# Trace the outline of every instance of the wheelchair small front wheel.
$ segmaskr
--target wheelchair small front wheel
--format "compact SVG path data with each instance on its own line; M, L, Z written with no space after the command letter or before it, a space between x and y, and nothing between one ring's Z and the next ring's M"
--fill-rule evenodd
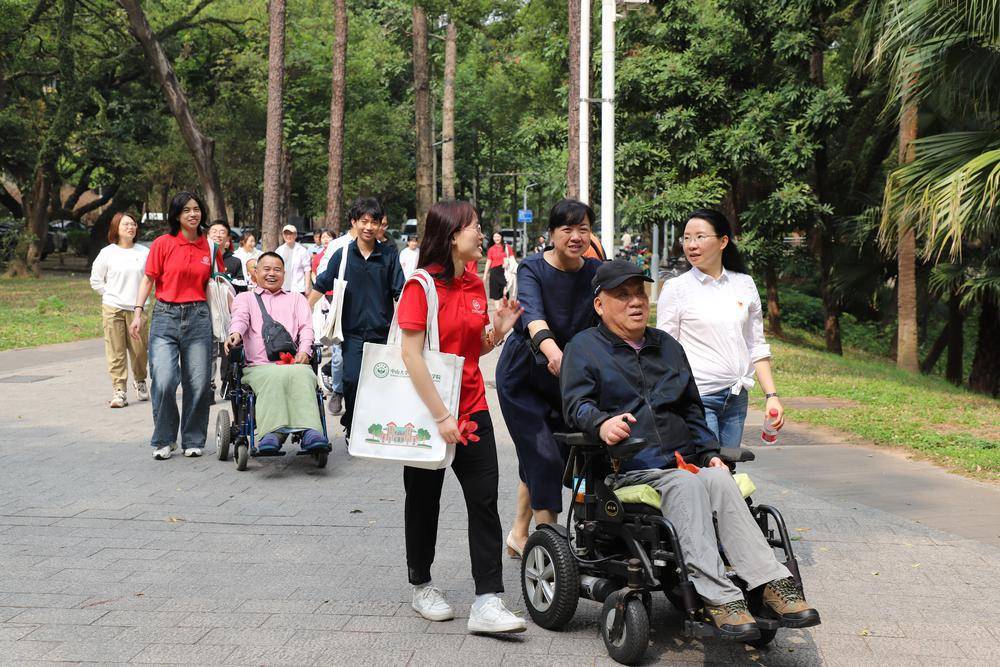
M637 663L643 656L649 644L649 616L641 598L633 595L625 599L625 591L615 591L604 601L601 620L601 634L610 657L619 663L629 665Z
M217 419L215 436L218 460L225 461L228 459L232 433L231 428L231 420L228 411L223 409L218 414Z
M249 457L248 444L241 442L236 445L234 459L235 457L236 466L238 471L243 471L247 469L247 466Z
M326 467L328 460L328 452L324 451L319 451L321 452L316 452L313 456L316 462L317 468L321 469Z
M532 620L542 628L553 630L563 627L574 616L579 600L579 575L576 560L567 541L552 529L542 528L531 534L524 547L521 568L521 578L523 597Z

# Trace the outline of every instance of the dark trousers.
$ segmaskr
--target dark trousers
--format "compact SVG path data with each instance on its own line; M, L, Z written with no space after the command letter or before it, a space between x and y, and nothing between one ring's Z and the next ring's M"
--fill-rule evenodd
M468 537L472 570L477 595L503 592L501 525L497 507L499 474L493 425L488 411L480 411L470 416L478 425L479 441L457 446L454 460L451 466L462 488L466 503L468 516ZM441 493L445 470L428 470L404 466L405 508L405 534L409 582L415 586L431 581L431 567L434 561Z

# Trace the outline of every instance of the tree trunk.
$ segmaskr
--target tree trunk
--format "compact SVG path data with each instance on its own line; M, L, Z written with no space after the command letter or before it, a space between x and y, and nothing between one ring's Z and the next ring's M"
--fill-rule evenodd
M779 302L778 297L778 289L777 270L772 266L767 266L764 271L765 277L767 308L767 317L768 329L770 333L780 336L782 331Z
M938 360L948 345L950 331L951 327L949 322L946 324L932 345L925 358L920 365L920 371L926 375L932 372Z
M977 342L969 380L970 389L997 397L1000 392L1000 347L997 343L1000 339L1000 311L996 297L988 296L981 304Z
M278 178L278 199L276 207L276 216L281 226L289 223L291 206L290 201L291 197L292 173L291 156L287 144L282 142ZM281 241L280 240L276 246L280 245Z
M343 151L347 47L348 31L348 18L345 0L334 0L334 36L332 78L332 89L330 109L330 133L328 149L328 172L325 226L332 229L335 235L339 235L343 211Z
M451 200L455 199L455 126L454 122L455 108L455 83L457 52L457 29L454 22L450 21L446 28L443 101L442 108L442 156L441 160L442 198Z
M177 78L172 65L151 28L138 0L117 0L128 15L130 30L142 47L148 62L164 94L167 104L179 127L181 134L192 156L209 212L209 220L227 220L226 208L214 155L214 140L202 132L190 109L188 100Z
M949 310L948 331L948 352L946 370L946 379L959 387L962 383L964 375L963 369L964 363L964 315L961 308L961 298L959 294L953 291L949 298L948 306Z
M27 229L32 238L28 248L24 267L11 266L14 272L23 274L40 275L40 267L48 230L48 209L52 183L52 175L46 165L40 165L36 170L30 196L30 203L26 208L28 223Z
M917 355L918 347L916 276L916 245L915 232L910 220L908 211L904 210L898 225L899 230L898 247L897 312L898 324L897 367L912 372L919 371ZM914 149L912 145L917 136L917 105L911 98L908 92L904 92L899 131L899 164L909 164L914 158Z
M286 224L287 218L283 218L281 209L282 187L281 176L283 148L283 101L285 22L285 0L270 0L269 11L268 86L263 192L262 246L267 252L276 249L281 241L281 227Z
M568 0L569 61L568 94L568 118L567 185L566 191L567 197L575 199L579 197L579 148L580 126L579 110L580 90L580 33L581 29L580 0Z
M416 215L418 223L418 234L422 239L427 214L433 199L432 166L432 145L431 110L429 80L428 27L425 11L420 5L414 5L412 10L413 30L413 49L415 124L417 148L416 161Z

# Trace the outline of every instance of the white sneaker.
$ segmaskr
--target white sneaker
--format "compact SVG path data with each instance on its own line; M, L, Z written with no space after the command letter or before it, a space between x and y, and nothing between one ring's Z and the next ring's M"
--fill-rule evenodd
M198 457L202 456L203 452L202 448L193 447L185 449L183 453L185 457Z
M172 450L176 446L162 446L154 449L153 454L153 458L156 460L165 460L170 458Z
M454 618L454 610L448 603L439 589L433 586L428 585L414 588L411 607L424 618L433 621L446 621Z
M478 606L474 605L470 611L468 623L468 630L472 633L518 633L526 630L526 624L524 620L507 609L499 596L495 596Z
M122 408L128 405L126 393L124 390L115 390L112 398L109 402L109 407L114 408Z
M137 397L139 401L148 401L150 398L149 390L145 381L135 382L135 388L137 393Z

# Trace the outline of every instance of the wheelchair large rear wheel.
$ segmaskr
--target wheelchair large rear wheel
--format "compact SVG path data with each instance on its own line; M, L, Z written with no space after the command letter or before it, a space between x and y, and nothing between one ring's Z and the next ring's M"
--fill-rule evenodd
M621 664L635 664L642 658L649 644L649 615L641 598L633 595L623 602L624 591L616 591L605 600L601 618L601 634L610 657ZM620 629L616 632L615 627L620 617Z
M240 442L236 445L234 457L236 462L237 470L242 471L246 470L249 457L248 445L244 442Z
M521 578L523 597L532 620L541 627L552 630L561 628L574 616L579 599L579 575L576 560L567 541L554 530L547 528L541 528L534 531L526 542L522 557Z
M218 460L225 461L228 459L231 440L231 420L228 411L223 409L219 413L217 417L215 438L216 442Z

